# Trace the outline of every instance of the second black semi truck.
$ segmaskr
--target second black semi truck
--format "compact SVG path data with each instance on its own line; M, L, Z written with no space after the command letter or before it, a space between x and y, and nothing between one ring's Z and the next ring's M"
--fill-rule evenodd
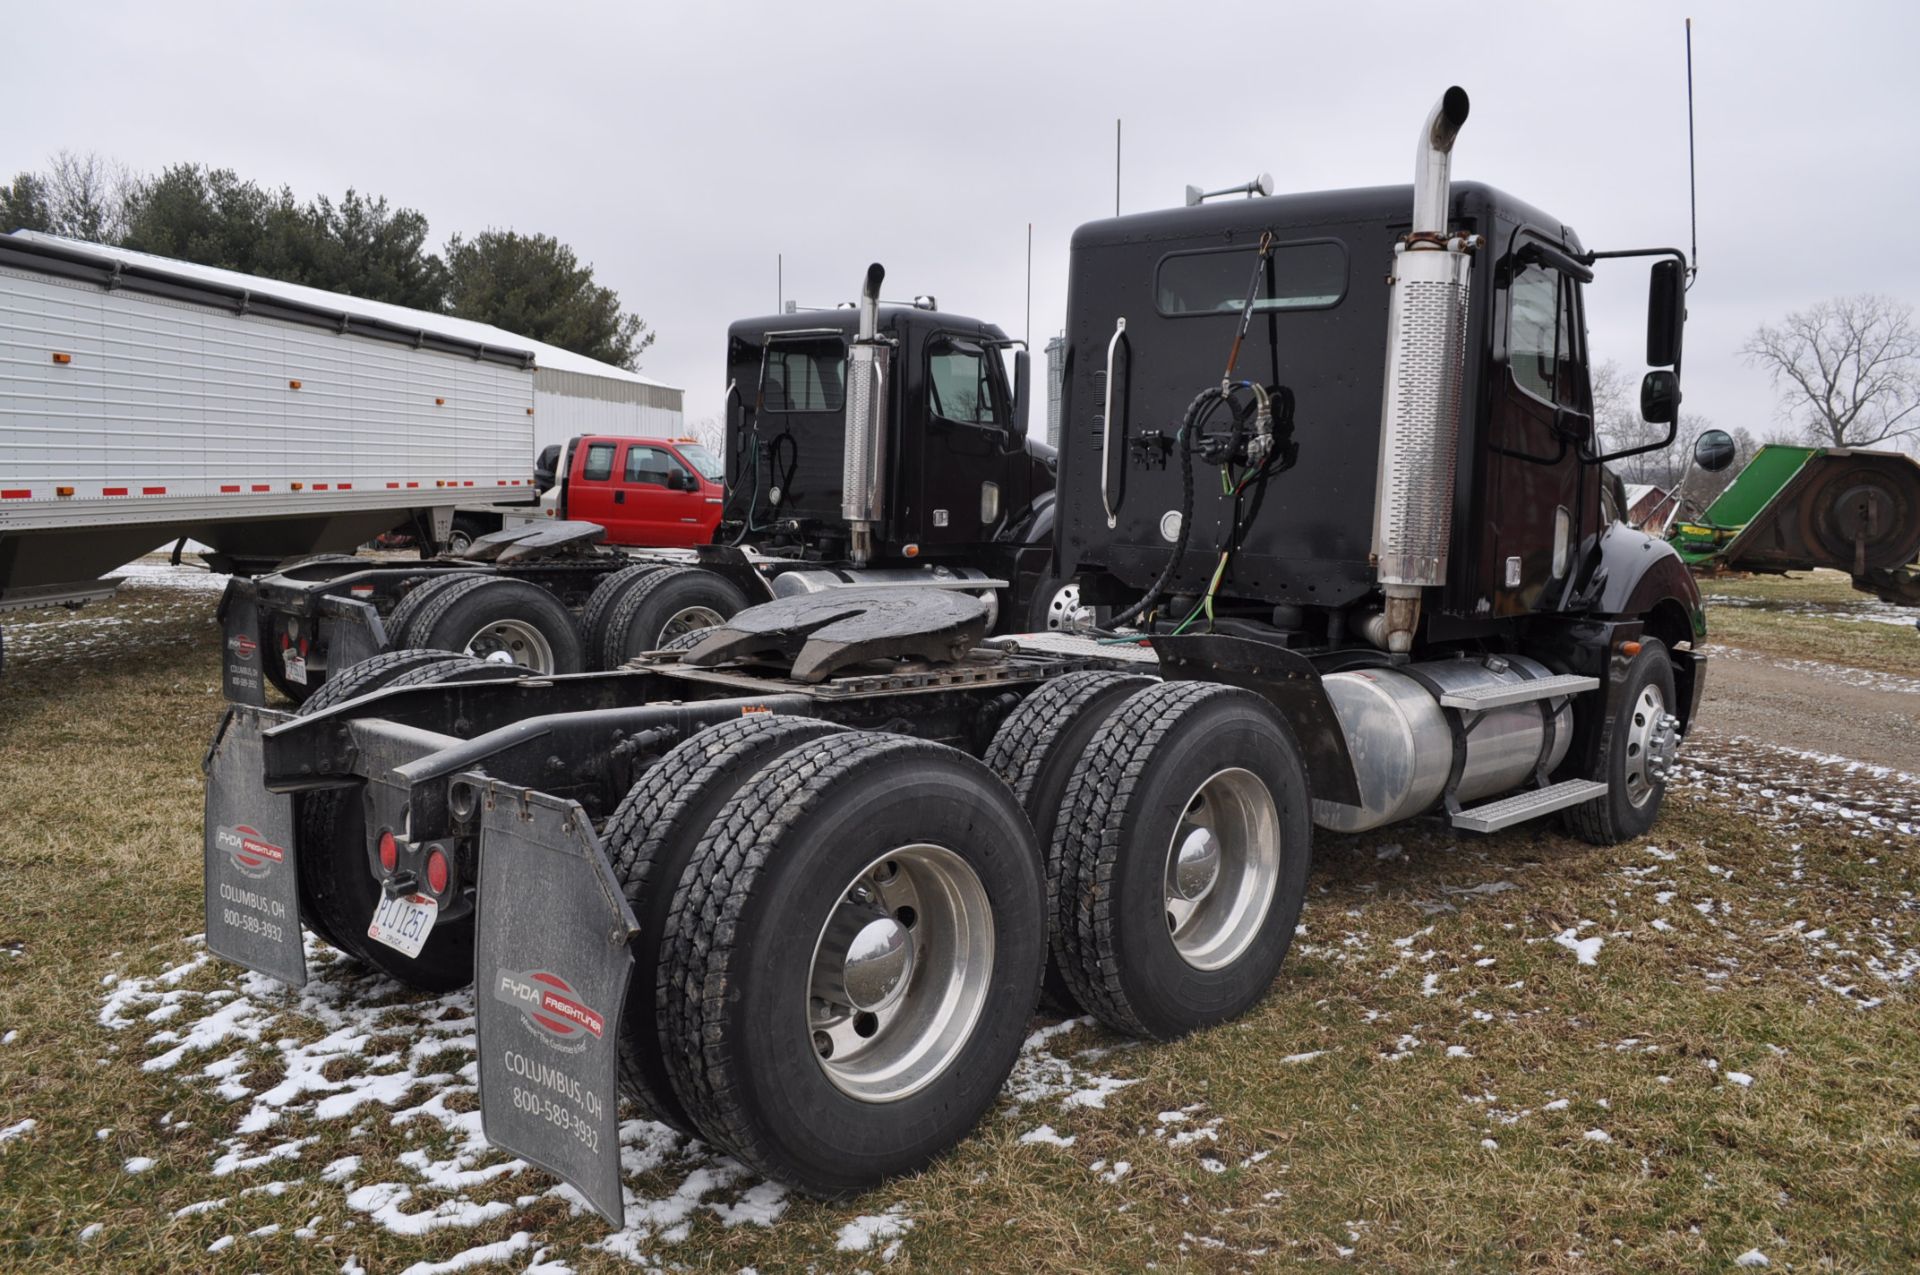
M816 1194L849 1193L925 1164L972 1128L1009 1075L1044 984L1121 1032L1168 1038L1230 1020L1265 995L1296 932L1313 836L1422 817L1481 832L1551 815L1595 843L1636 836L1652 824L1704 685L1702 602L1671 548L1603 515L1604 460L1593 429L1582 293L1603 260L1652 257L1643 414L1671 430L1678 411L1685 258L1671 251L1591 252L1567 224L1493 187L1449 183L1450 156L1468 99L1451 88L1420 127L1414 186L1291 195L1118 218L1083 227L1073 238L1056 558L1112 614L1107 629L989 637L988 604L969 593L853 588L775 599L616 672L535 678L443 652L397 652L348 670L299 716L236 706L210 749L206 837L208 945L223 956L294 982L306 976L297 918L351 954L421 988L475 983L482 1118L489 1138L567 1178L611 1218L621 1213L617 1099L726 1149L760 1172ZM982 476L874 499L891 437L868 391L898 372L866 322L845 357L775 358L787 403L846 369L838 449L820 397L819 447L838 451L849 558L898 542L887 520L992 501ZM760 448L753 525L803 510L833 475L799 438L797 455Z
M728 330L727 497L715 544L689 551L615 550L593 524L534 522L479 538L459 552L404 564L328 557L232 584L224 601L229 698L259 704L269 683L299 703L321 688L330 673L384 649L446 649L546 674L609 668L760 601L847 587L921 585L974 592L988 601L997 631L1020 631L1053 607L1061 624L1072 589L1047 573L1053 526L1054 451L1028 435L1028 357L997 326L923 305L881 305L876 266L856 308L742 320ZM872 415L872 449L848 452L843 420L849 409Z

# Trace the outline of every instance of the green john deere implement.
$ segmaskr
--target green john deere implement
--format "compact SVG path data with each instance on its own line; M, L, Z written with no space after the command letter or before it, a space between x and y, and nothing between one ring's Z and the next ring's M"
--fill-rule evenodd
M1849 572L1855 587L1894 604L1920 606L1920 569L1914 562L1920 551L1920 464L1900 453L1771 444L1763 446L1697 522L1677 521L1668 538L1685 561L1698 570L1735 570L1773 573L1827 567Z

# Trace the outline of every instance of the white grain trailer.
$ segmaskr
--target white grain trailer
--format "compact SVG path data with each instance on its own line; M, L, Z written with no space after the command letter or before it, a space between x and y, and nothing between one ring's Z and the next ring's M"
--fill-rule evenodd
M112 591L99 576L165 543L191 537L218 569L248 571L314 551L349 550L386 529L449 513L456 502L532 488L536 345L480 325L156 257L23 232L0 238L0 610L84 602Z

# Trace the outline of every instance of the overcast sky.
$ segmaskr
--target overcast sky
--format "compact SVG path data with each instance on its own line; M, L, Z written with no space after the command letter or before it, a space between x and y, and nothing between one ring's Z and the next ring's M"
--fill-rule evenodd
M685 389L689 421L720 412L726 323L776 306L776 254L785 254L785 296L816 305L851 299L870 259L888 266L888 296L936 293L944 307L1024 329L1026 226L1033 224L1032 333L1037 346L1063 322L1068 240L1075 225L1113 212L1114 118L1124 118L1123 210L1177 205L1186 182L1222 187L1270 170L1280 191L1408 182L1418 122L1450 82L1473 98L1453 172L1504 187L1572 223L1591 248L1686 244L1687 216L1683 15L1694 16L1701 275L1690 299L1685 385L1688 411L1763 435L1774 421L1774 393L1735 353L1755 324L1832 294L1873 290L1920 300L1920 256L1910 248L1919 199L1920 5L1894 4L1297 5L1285 3L756 4L197 4L14 5L0 90L0 169L40 168L60 148L108 154L142 171L194 159L308 196L356 187L426 213L435 241L496 226L549 233L568 243L660 334L641 370ZM1645 267L1605 265L1589 296L1594 352L1640 370Z

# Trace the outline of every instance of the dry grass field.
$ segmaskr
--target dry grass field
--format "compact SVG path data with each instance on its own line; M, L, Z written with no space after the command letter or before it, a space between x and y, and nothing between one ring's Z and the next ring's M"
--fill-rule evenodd
M1770 753L1705 723L1652 837L1601 850L1535 826L1477 839L1427 821L1353 839L1321 835L1299 942L1266 1002L1244 1020L1172 1045L1140 1044L1082 1022L1040 1019L998 1111L933 1170L838 1205L793 1198L702 1146L635 1119L623 1128L630 1225L614 1234L546 1176L486 1148L477 1131L470 994L422 998L360 973L315 944L315 981L296 994L211 959L200 945L200 754L220 711L214 592L166 571L140 577L109 604L9 625L0 726L0 1267L15 1270L630 1270L1526 1270L1910 1270L1920 1265L1920 915L1913 876L1920 835L1920 765L1868 765L1835 743ZM1740 649L1715 672L1786 660L1879 671L1861 695L1920 719L1920 633L1850 614L1858 595L1812 581L1714 581L1716 637Z

